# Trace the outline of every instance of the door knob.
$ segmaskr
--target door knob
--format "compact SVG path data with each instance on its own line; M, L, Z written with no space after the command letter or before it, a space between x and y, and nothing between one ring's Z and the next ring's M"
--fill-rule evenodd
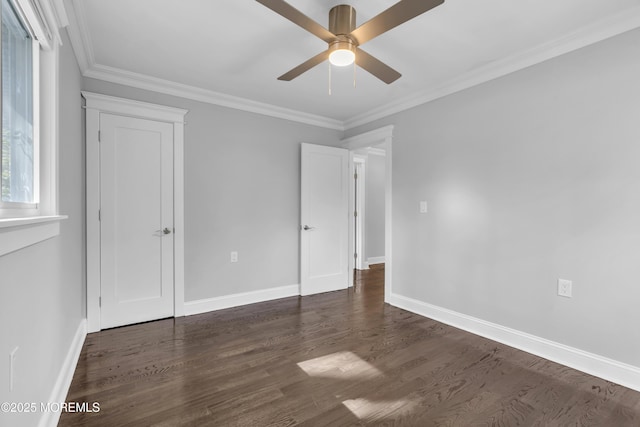
M164 232L162 233L166 235L171 233L171 231L166 227L161 231Z
M303 228L303 230L308 231L314 230L315 228L316 227L311 227L307 225L304 225Z

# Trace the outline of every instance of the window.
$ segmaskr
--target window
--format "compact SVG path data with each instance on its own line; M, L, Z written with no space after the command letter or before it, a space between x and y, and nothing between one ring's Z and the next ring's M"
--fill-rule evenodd
M37 190L38 184L35 173L38 164L37 151L34 142L34 54L39 48L9 0L2 0L1 64L2 68L1 80L2 86L1 118L2 122L2 144L0 148L2 159L0 166L1 178L1 191L0 208L35 208L37 204Z
M0 148L0 256L55 236L59 234L59 221L67 217L58 214L57 199L58 85L59 68L60 22L67 22L63 2L50 0L0 0L1 7L0 58L0 116L2 127L2 141Z

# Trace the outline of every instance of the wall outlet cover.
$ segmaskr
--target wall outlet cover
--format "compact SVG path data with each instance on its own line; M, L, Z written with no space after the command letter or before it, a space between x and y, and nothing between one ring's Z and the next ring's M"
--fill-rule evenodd
M558 295L561 296L569 298L573 297L572 296L572 281L564 279L558 279Z

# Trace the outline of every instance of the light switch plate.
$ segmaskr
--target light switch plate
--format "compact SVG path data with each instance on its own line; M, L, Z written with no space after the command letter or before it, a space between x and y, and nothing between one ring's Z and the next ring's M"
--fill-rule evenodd
M428 212L428 208L427 201L420 201L419 206L419 212L422 213L426 213Z

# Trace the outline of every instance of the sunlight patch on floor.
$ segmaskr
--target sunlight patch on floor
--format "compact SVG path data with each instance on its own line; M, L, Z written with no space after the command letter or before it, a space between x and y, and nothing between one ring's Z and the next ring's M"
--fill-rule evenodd
M298 363L298 366L310 376L323 378L348 379L365 379L379 377L383 375L381 371L352 352L346 351L342 351L323 356Z
M419 405L418 401L405 398L394 400L371 400L364 398L345 400L342 404L354 414L358 419L372 421L387 418L391 414L398 416L407 415L414 411Z

